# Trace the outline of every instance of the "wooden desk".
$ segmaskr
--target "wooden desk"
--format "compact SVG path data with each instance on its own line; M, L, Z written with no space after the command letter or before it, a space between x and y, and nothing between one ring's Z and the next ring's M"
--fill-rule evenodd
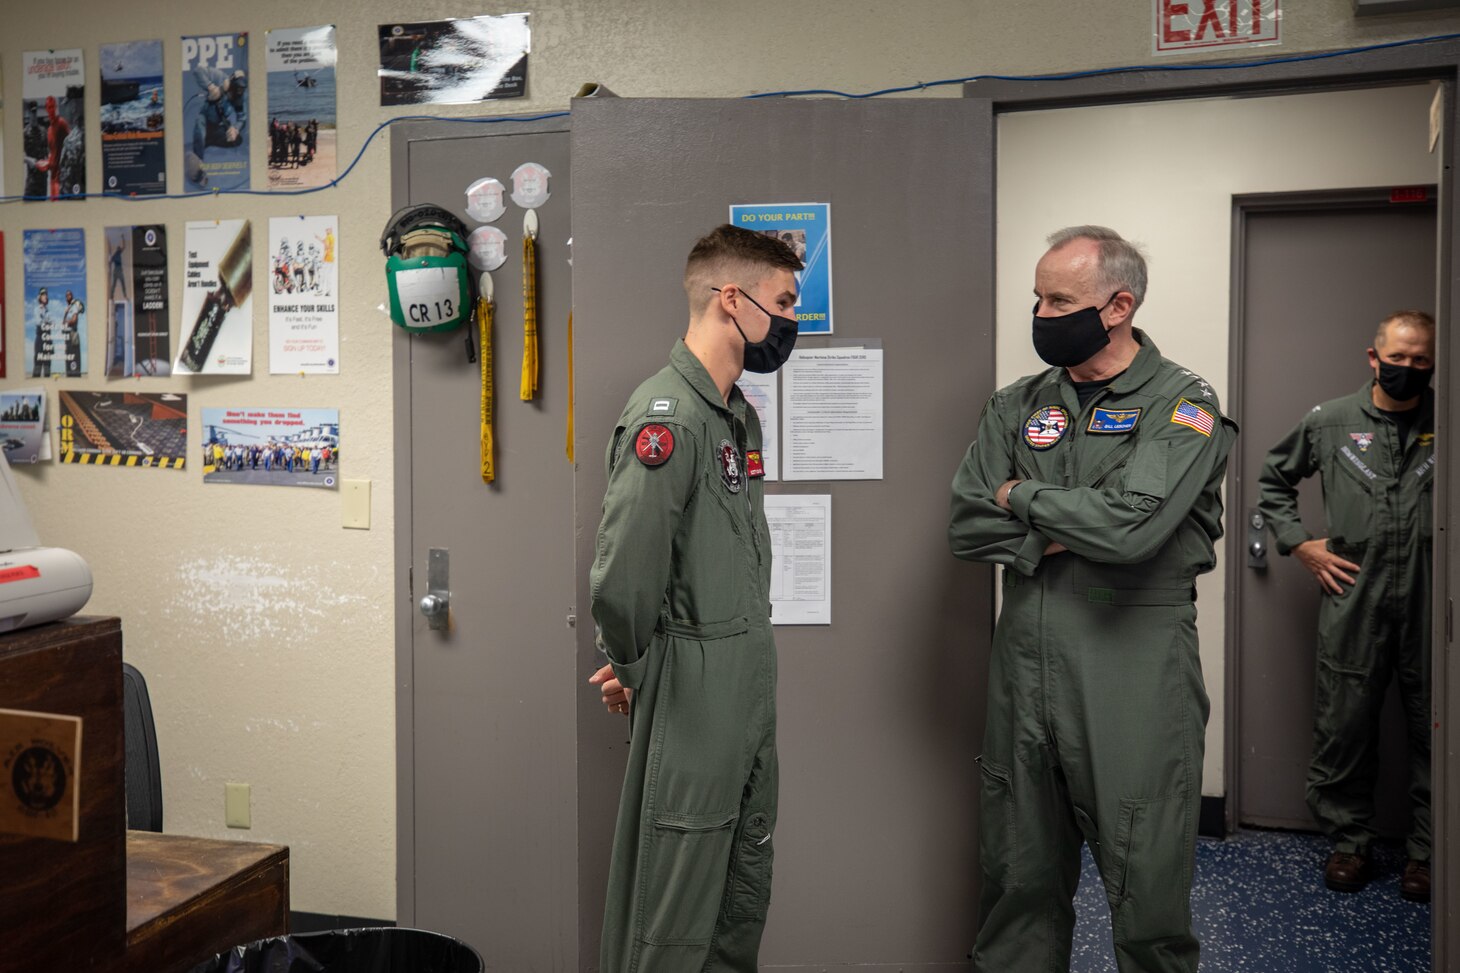
M126 970L130 973L173 973L186 970L217 953L234 946L288 932L289 888L288 848L283 846L128 831L126 837Z

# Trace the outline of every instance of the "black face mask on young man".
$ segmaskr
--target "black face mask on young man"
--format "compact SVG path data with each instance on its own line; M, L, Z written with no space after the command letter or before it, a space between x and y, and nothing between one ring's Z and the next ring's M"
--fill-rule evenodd
M1381 389L1397 402L1409 401L1419 396L1430 384L1433 374L1433 369L1419 369L1407 366L1397 365L1380 360L1378 364L1378 373L1377 380Z
M1120 291L1116 291L1105 304L1098 308L1092 306L1062 316L1042 317L1038 315L1039 301L1033 307L1033 345L1040 358L1048 364L1057 367L1072 367L1084 363L1109 344L1109 335L1099 315Z
M765 338L758 342L751 342L732 315L732 320L745 343L744 358L744 370L764 374L778 371L793 351L798 333L796 320L772 314L762 306L743 288L739 288L741 294L770 318L770 327ZM718 293L721 288L710 288Z

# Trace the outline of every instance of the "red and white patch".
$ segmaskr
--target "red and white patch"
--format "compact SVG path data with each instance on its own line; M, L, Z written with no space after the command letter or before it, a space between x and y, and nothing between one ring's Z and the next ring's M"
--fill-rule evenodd
M722 440L718 449L720 461L722 468L722 480L729 491L736 494L740 491L742 483L739 457L734 445L727 440Z
M1063 436L1069 424L1069 414L1061 406L1047 406L1035 411L1025 422L1024 437L1027 444L1035 450L1049 449L1058 443Z
M668 427L658 423L642 426L635 438L635 454L645 466L656 467L666 463L672 454L674 446L673 434Z
M760 478L765 476L765 471L762 458L762 454L760 450L749 450L746 454L746 473L748 478Z

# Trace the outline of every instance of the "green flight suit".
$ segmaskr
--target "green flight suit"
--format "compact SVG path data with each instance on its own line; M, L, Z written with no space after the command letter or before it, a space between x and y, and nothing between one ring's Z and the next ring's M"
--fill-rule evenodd
M695 971L754 971L769 901L778 780L775 734L776 656L769 609L771 547L763 506L760 423L752 405L733 387L728 406L699 359L679 340L667 367L639 387L627 402L608 450L609 477L591 577L592 612L602 646L622 684L633 689L630 749L612 853L601 952L602 973L691 973Z
M1323 591L1319 608L1313 752L1307 783L1307 801L1322 830L1345 852L1365 850L1375 835L1373 794L1377 779L1379 718L1391 676L1397 676L1406 721L1410 763L1411 826L1407 842L1407 857L1428 861L1431 855L1430 716L1432 503L1435 461L1433 394L1425 391L1406 447L1395 423L1372 403L1370 381L1357 392L1315 407L1269 454L1260 475L1260 509L1272 527L1281 555L1313 537L1301 524L1297 500L1297 483L1316 472L1321 476L1329 550L1361 565L1354 582L1341 596Z
M1056 367L995 392L983 411L977 435L954 479L949 537L955 556L1003 565L1003 605L994 634L981 771L980 856L984 881L973 969L997 973L1068 970L1082 839L1089 844L1107 890L1120 971L1196 971L1199 948L1191 931L1189 902L1208 710L1197 645L1194 579L1215 566L1214 541L1222 535L1220 489L1235 431L1205 380L1163 358L1149 337L1135 330L1141 348L1128 368L1081 408L1066 370ZM995 505L995 491L1008 479L1023 479L1010 495L1011 515ZM1069 551L1045 556L1050 541Z

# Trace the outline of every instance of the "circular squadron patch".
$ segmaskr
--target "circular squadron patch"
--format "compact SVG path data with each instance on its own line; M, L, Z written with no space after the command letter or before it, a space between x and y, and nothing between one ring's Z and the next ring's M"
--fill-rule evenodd
M1037 451L1051 448L1059 442L1069 425L1069 415L1066 410L1059 406L1046 406L1035 411L1026 421L1024 429L1024 439L1029 446Z
M738 454L733 444L726 440L722 440L718 448L720 461L722 469L722 479L729 491L733 493L739 493L742 484L741 469Z
M642 426L635 438L635 451L638 458L645 466L656 467L667 462L673 452L674 444L673 435L669 428L661 424L653 423Z

